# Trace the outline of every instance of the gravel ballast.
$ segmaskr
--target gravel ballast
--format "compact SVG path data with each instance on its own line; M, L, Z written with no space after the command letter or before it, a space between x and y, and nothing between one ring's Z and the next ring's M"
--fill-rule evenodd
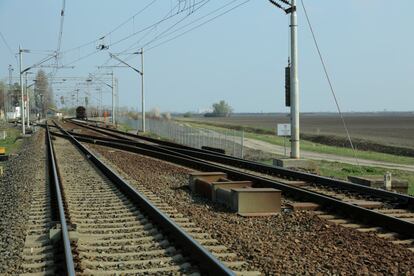
M38 162L44 162L45 158L44 152L42 146L44 143L44 131L41 130L29 138L25 138L17 156L12 157L9 161L2 163L4 169L4 173L0 181L0 275L16 275L21 262L21 255L24 245L26 233L25 234L28 215L28 210L30 209L31 197L34 181L41 181L37 172Z
M288 212L269 217L258 217L244 218L230 212L225 208L190 194L188 187L188 174L191 170L152 158L94 145L87 145L121 169L124 176L134 185L134 182L143 185L186 216L230 249L240 255L254 267L267 275L278 274L332 274L353 275L357 274L396 275L414 275L414 254L401 246L392 244L369 233L361 233L355 230L329 224L324 220L317 217L311 212Z

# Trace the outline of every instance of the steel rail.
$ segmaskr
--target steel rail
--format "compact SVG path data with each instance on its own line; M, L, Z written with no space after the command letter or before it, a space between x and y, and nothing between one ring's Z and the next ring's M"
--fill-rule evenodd
M156 146L137 142L137 145L131 145L123 144L122 141L112 142L78 136L79 141L115 148L126 151L145 155L198 170L205 171L220 171L226 173L231 179L238 180L249 180L253 182L255 186L273 188L279 189L286 193L290 194L297 197L317 203L328 209L334 209L335 212L339 212L346 217L351 217L368 224L382 227L411 238L414 237L414 223L409 222L404 220L342 201L335 198L279 182L274 180L222 166L212 163L170 150Z
M196 261L201 270L210 275L235 275L233 271L226 266L215 257L207 250L184 231L173 221L148 200L138 191L135 189L113 170L105 164L89 150L79 142L76 138L54 122L55 126L89 159L92 163L122 191L149 216L151 220L158 224L162 230L168 236L171 241L181 247L185 252L190 254L190 258Z
M56 162L53 145L52 143L48 125L46 122L46 140L48 156L49 170L51 181L51 185L54 185L55 190L55 194L58 208L61 227L62 240L64 249L65 262L66 270L66 275L71 276L75 276L75 267L74 265L69 236L66 220L63 201L60 188L61 186L57 169Z
M77 125L120 139L126 140L126 138L121 136L122 135L137 139L159 144L168 149L197 158L228 165L241 168L272 175L277 175L286 178L291 178L330 187L346 190L397 202L399 206L414 210L414 197L358 184L341 180L333 179L308 173L296 171L280 167L273 166L226 155L206 150L189 147L170 142L124 132L117 130L99 127L97 126L94 127L73 121L71 122ZM130 143L122 141L123 143L130 144ZM114 133L108 133L108 131L112 132Z

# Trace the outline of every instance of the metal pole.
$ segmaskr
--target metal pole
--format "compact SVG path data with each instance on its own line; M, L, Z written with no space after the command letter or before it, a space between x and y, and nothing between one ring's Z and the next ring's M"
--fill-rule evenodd
M25 135L25 124L24 107L24 91L23 87L22 70L22 50L19 44L19 78L21 93L21 112L22 130L22 134Z
M141 89L142 95L141 93L142 100L141 98L142 104L142 131L144 132L146 131L145 124L145 105L144 88L144 55L143 48L141 48Z
M26 86L27 103L27 127L30 127L30 93Z
M8 69L9 71L9 87L8 92L6 97L7 101L6 110L6 119L8 119L7 111L11 110L10 109L11 102L10 99L11 95L10 95L12 91L12 74L13 70L12 65L9 65ZM13 111L14 113L14 110Z
M116 110L115 108L116 114L116 119L118 118L119 112L119 96L118 83L118 79L115 78L115 83L116 91L115 89L116 95ZM117 120L115 121L116 123L117 126Z
M30 124L29 123L29 94L27 82L27 76L28 72L25 72L25 86L26 94L25 109L26 115L25 113L27 120L27 126L29 129Z
M291 77L290 81L291 91L291 123L292 127L291 140L291 158L300 159L300 139L299 135L300 131L299 120L299 91L298 68L298 59L297 36L297 19L296 4L296 0L291 0L292 9L291 16L291 26L290 24L291 32L291 71L290 73Z
M112 73L112 101L112 122L115 126L115 96L114 91L115 93L114 84L115 86L114 74L112 70Z

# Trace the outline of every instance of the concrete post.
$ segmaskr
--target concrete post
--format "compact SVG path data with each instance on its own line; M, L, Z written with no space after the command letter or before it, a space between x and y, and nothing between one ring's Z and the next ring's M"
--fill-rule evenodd
M144 55L143 48L141 48L141 91L142 111L142 131L144 132L146 131L145 122L145 104L144 87Z
M21 93L21 114L22 130L22 134L25 135L25 124L24 99L23 78L22 80L22 50L19 44L19 77Z
M242 130L241 135L241 158L245 157L244 156L244 130Z
M384 185L387 191L388 190L392 190L392 176L390 172L386 172L384 176Z
M112 84L111 89L112 87L112 117L111 115L112 119L112 124L115 125L116 125L115 112L115 83L113 70L111 74L112 78Z
M291 0L292 9L291 16L291 26L290 24L291 32L291 70L290 74L291 78L290 80L291 92L291 124L292 128L291 139L291 158L298 159L300 158L300 146L299 135L300 131L299 120L299 91L298 68L298 59L297 36L297 21L296 0Z

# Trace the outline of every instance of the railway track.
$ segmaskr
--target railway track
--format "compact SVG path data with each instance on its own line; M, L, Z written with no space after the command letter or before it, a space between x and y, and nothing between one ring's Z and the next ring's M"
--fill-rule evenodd
M319 216L332 222L364 232L375 231L381 237L391 239L393 243L405 244L407 248L414 251L414 215L413 211L414 205L414 198L409 196L363 186L351 183L265 165L198 149L191 148L173 143L121 132L116 130L82 124L78 122L72 122L77 125L107 136L104 137L76 134L85 141L148 155L187 166L202 170L219 171L225 172L233 178L241 180L252 180L258 186L278 188L291 197L318 203L329 212L317 211ZM145 139L146 143L138 142Z
M258 275L256 271L248 271L246 263L239 260L236 254L230 252L181 215L147 191L139 192L133 188L72 136L61 128L67 139L56 137L51 146L60 183L62 203L64 204L68 229L62 228L61 232L72 238L69 252L65 252L66 259L74 260L72 267L78 275L126 275L157 274L203 275L207 274L230 275Z
M24 247L22 255L21 275L75 275L73 260L70 243L63 201L60 189L60 183L55 161L55 157L48 126L46 126L45 161L44 165L37 169L40 176L44 171L48 179L43 181L36 181L38 184L32 195L32 200Z

